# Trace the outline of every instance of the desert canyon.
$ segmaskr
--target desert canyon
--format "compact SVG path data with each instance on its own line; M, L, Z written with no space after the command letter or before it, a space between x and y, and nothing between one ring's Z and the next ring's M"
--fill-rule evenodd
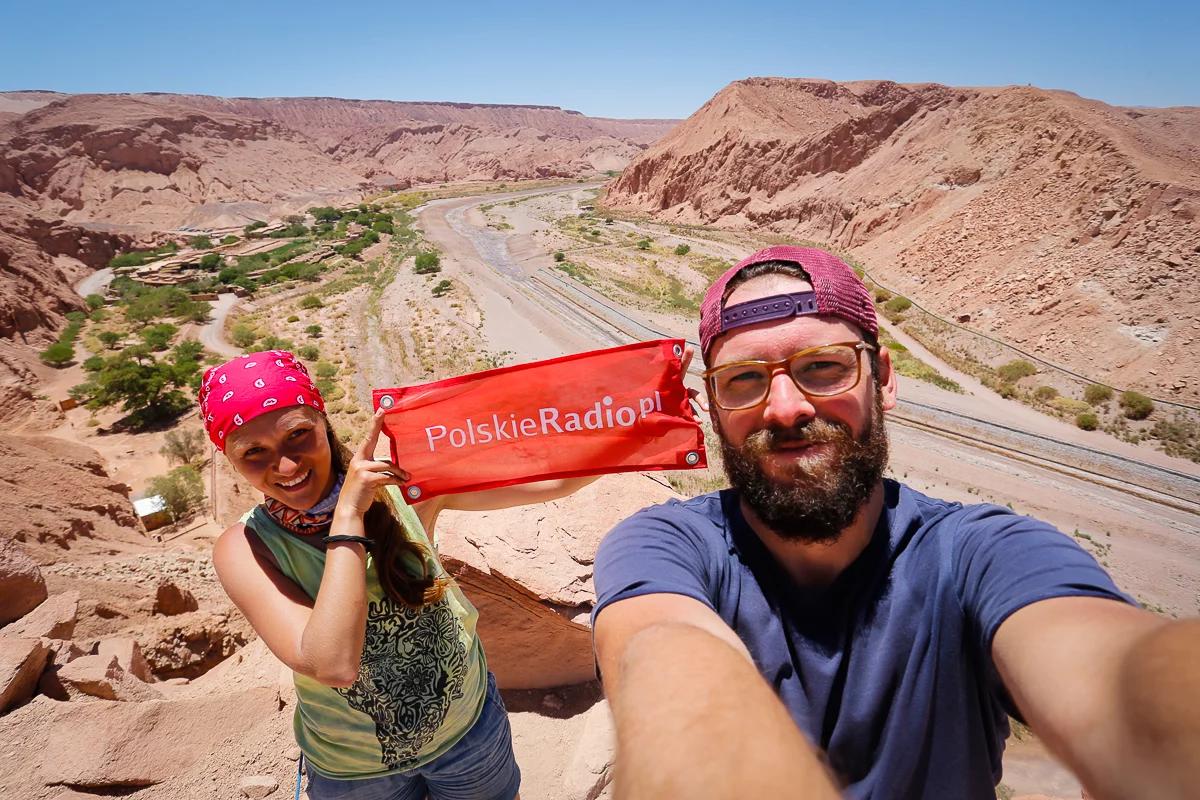
M219 256L195 302L213 304L169 336L201 343L210 363L270 341L309 347L339 434L361 436L371 386L398 385L660 335L694 338L696 304L707 279L765 242L810 242L848 256L870 278L890 335L914 360L902 392L914 402L893 423L893 474L948 499L1005 503L1070 530L1146 607L1174 617L1200 614L1200 368L1190 354L1200 340L1200 108L1122 108L1038 87L962 88L935 85L752 77L727 86L687 119L605 120L549 106L150 94L76 95L37 91L0 93L0 509L13 523L0 541L0 796L36 800L118 796L157 798L290 797L298 753L290 730L295 698L289 677L223 593L208 558L213 538L259 500L221 458L197 456L204 500L167 526L149 531L132 506L172 464L162 451L169 435L200 430L191 411L139 428L116 406L65 402L89 377L87 359L109 355L99 335L130 343L155 319L129 316L129 302L105 292L114 256L171 245L183 261ZM511 711L526 800L609 798L615 759L608 711L594 675L589 624L594 549L612 524L642 506L721 485L719 466L702 475L610 475L571 497L541 506L447 518L439 554L481 612L481 636ZM1079 784L1027 734L1009 745L1005 780L1011 796L1078 798ZM1084 401L1092 384L1153 398L1153 411L1138 419L1115 399ZM39 356L72 324L79 328L75 360L51 366ZM263 257L267 231L291 251L226 280L216 270ZM319 208L362 221L322 227ZM299 262L312 267L300 277L261 275ZM235 297L233 279L258 280ZM437 269L412 269L429 252Z

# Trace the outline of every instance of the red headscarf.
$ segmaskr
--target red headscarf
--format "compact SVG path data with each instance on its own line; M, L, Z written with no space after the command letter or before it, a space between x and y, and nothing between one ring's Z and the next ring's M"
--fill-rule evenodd
M323 399L305 367L288 351L272 350L245 354L206 371L198 397L205 427L211 441L223 453L230 433L261 414L297 405L307 405L322 413L325 409Z

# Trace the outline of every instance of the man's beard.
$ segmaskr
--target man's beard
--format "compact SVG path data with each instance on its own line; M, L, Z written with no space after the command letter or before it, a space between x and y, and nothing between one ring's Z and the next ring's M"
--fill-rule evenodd
M730 484L761 520L782 538L794 541L832 543L853 520L880 480L889 459L881 396L877 392L869 425L856 440L846 424L816 418L803 425L787 428L769 428L752 433L740 447L734 447L721 437L724 468ZM789 466L785 477L777 480L766 474L761 461L782 445L797 442L820 444L825 452L818 454L819 461L800 461Z

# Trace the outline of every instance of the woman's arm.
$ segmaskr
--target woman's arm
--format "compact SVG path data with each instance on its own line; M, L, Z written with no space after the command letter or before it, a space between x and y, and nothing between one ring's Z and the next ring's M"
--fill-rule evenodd
M278 659L295 671L331 686L347 686L356 678L365 630L365 558L360 545L330 547L316 606L302 589L252 546L250 533L239 523L226 530L217 541L213 554L214 567L225 591Z
M357 678L366 628L366 551L362 544L345 542L328 545L320 588L315 602L265 558L254 552L244 525L237 524L225 532L214 547L214 565L228 594L276 656L292 669L331 686L350 686ZM348 466L330 531L334 535L366 536L362 517L374 501L377 491L388 485L401 485L409 476L402 470L372 458L382 427L382 411L375 416L373 429Z

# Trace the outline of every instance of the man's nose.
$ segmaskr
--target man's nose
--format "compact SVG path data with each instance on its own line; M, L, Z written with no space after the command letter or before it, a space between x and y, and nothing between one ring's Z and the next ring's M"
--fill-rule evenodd
M815 418L816 414L814 406L797 386L789 374L779 369L771 378L770 390L763 412L764 422L771 427L788 428Z
M299 462L292 457L286 455L281 457L276 470L282 475L289 475L295 472L299 466Z

